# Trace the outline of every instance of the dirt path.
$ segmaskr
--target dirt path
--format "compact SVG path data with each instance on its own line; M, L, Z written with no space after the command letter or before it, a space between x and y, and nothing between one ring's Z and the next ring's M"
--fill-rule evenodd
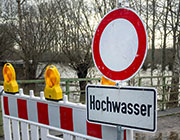
M144 133L140 133L136 134L136 140L180 140L180 107L178 108L171 109L164 111L160 111L158 112L157 127L157 132L153 134Z

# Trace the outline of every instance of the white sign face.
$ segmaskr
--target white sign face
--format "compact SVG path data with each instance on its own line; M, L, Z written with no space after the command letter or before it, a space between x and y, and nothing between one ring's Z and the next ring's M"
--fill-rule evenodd
M87 120L91 122L101 123L105 124L114 125L120 125L120 126L132 129L144 131L149 132L155 132L156 130L156 125L157 117L156 108L157 104L156 91L154 88L136 87L120 87L112 86L92 85L88 85L86 88L86 92L87 114Z
M130 65L134 60L136 56L138 48L138 38L136 30L133 25L128 20L124 19L118 19L114 20L107 25L102 34L100 42L100 55L104 64L110 69L114 71L122 71L128 68Z

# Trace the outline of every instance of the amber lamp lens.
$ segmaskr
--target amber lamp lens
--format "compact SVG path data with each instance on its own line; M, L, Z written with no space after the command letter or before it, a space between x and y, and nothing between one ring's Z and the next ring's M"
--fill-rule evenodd
M48 69L47 71L46 84L48 84L48 86L52 88L55 84L57 79L53 70L52 69Z
M12 79L12 72L11 72L9 67L6 66L4 69L4 79L6 82L10 82Z

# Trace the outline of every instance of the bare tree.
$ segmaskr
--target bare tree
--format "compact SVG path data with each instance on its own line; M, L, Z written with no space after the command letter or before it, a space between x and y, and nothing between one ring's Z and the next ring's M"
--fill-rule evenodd
M96 17L104 18L102 17L109 12L111 10L115 8L117 8L117 0L104 0L98 1L100 0L94 0L93 2L93 6L94 10L96 13Z
M173 0L171 3L170 8L171 18L170 22L172 30L173 42L173 65L172 74L171 89L171 93L173 94L170 94L169 102L168 107L176 107L178 106L179 92L179 84L180 64L180 42L180 31L179 33L180 25L179 21L180 17L180 1L177 1Z
M11 52L12 52L14 46L14 42L12 38L11 39L7 31L9 27L9 25L7 24L0 24L0 60L2 60L5 56L5 58L9 58L7 56L8 54L8 56L12 54Z
M11 53L14 47L14 43L15 43L9 35L8 32L7 32L10 26L9 24L4 23L3 16L3 1L0 1L0 60L5 59L6 59L13 53Z
M16 42L20 48L21 51L20 56L23 60L25 64L25 78L28 79L33 79L37 78L36 73L37 67L42 56L47 52L53 50L51 49L57 45L56 40L56 35L57 21L52 10L51 4L45 2L37 1L36 5L37 6L28 4L26 0L17 0L17 13L18 17L17 20L12 20L7 22L11 22L11 30L17 34L15 35L11 34L11 36Z
M163 37L163 41L162 54L162 75L164 75L164 72L166 64L165 65L166 61L166 51L167 43L166 45L167 39L168 32L167 34L168 30L167 28L168 24L168 20L169 10L169 6L171 1L169 0L168 0L164 2L164 10L162 11L166 14L164 14L162 24L164 33Z
M85 1L81 0L71 1L66 0L62 1L57 0L55 5L56 9L57 16L59 19L59 28L63 28L63 32L59 32L59 37L60 37L59 41L59 45L61 48L61 50L65 55L68 60L68 62L69 66L77 72L78 79L79 78L86 78L86 77L88 73L88 69L93 66L91 50L91 42L93 34L94 28L94 27L91 23L91 21L93 17L90 17L92 10ZM80 89L84 91L85 90L86 83L85 81L81 81L79 82L80 86ZM84 92L80 93L84 94Z
M153 76L153 72L155 65L154 67L155 57L155 35L156 31L155 33L156 27L156 22L155 24L156 16L156 0L152 0L152 6L153 12L152 16L153 14L152 23L152 38L151 42L152 40L152 45L151 58L152 58L151 63L151 76ZM153 84L151 79L151 86Z

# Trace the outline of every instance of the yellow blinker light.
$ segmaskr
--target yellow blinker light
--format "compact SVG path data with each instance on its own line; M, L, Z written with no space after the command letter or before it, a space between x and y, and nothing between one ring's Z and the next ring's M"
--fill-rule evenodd
M19 92L18 83L17 85L16 79L16 75L15 71L13 67L10 63L6 63L3 68L3 72L4 82L3 87L4 85L4 91L7 93L12 93L14 94Z
M116 83L109 80L103 76L101 78L101 85L115 85Z
M57 69L54 65L50 65L46 68L45 75L45 83L46 81L45 92L44 90L45 94L45 97L47 100L58 101L63 99L63 95L62 90L60 86L60 75Z

